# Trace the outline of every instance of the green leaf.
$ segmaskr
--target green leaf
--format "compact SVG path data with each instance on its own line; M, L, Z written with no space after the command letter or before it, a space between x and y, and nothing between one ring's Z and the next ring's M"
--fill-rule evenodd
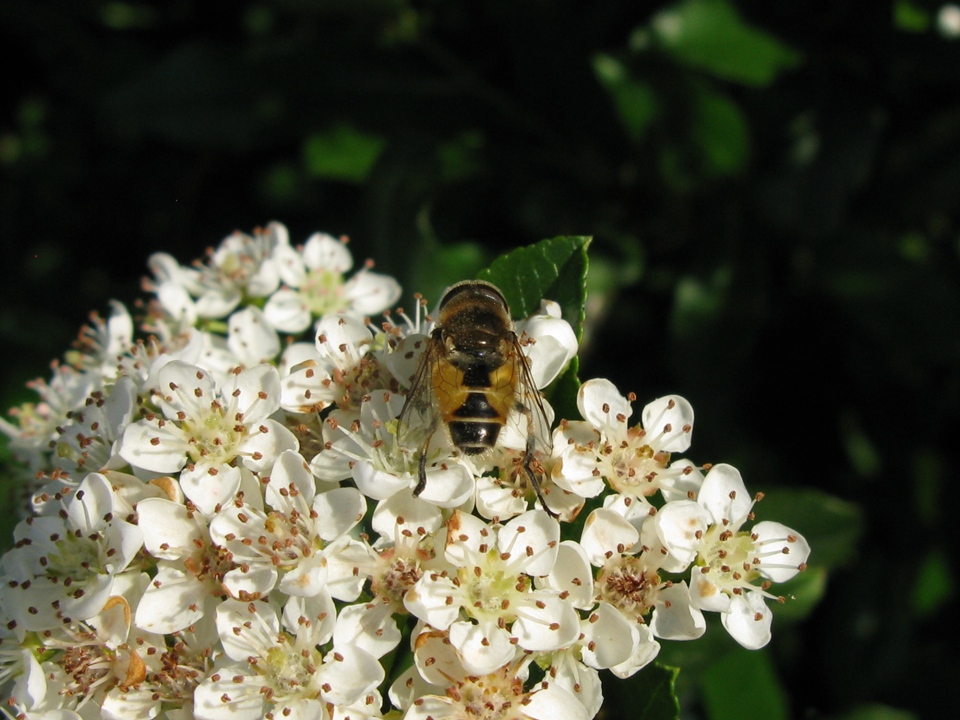
M653 34L660 46L680 62L708 73L718 78L758 87L769 85L780 71L798 65L801 56L771 35L744 22L733 5L726 0L684 0L657 15L652 22Z
M789 716L785 696L767 653L762 651L752 651L738 648L722 657L704 673L702 684L704 702L709 720L787 720Z
M348 125L338 125L326 132L314 134L307 138L303 152L304 160L308 173L313 176L358 183L365 180L384 147L385 141L380 137L363 133Z
M824 567L814 566L798 574L787 582L774 585L770 590L773 594L785 597L786 601L781 605L773 605L776 622L786 620L799 620L808 616L824 596L826 590L828 573Z
M609 717L628 717L632 720L678 720L680 711L675 691L675 682L680 669L666 666L657 663L653 663L625 681L617 681L612 684L605 684L604 693L610 701L609 705L620 710L615 714L610 713Z
M596 77L609 94L614 103L621 122L628 136L635 142L641 140L647 128L659 112L658 99L651 85L630 77L620 61L610 55L598 54L593 58L593 66Z
M870 704L868 705L861 705L847 713L836 717L836 720L917 720L918 716L911 712L879 704Z
M930 14L922 8L907 0L898 0L894 6L894 26L899 29L908 32L920 33L926 31L930 25Z
M591 238L580 236L560 236L517 249L498 258L486 269L477 274L477 278L493 283L502 291L515 318L524 318L539 309L541 299L550 299L559 303L564 319L571 323L578 338L581 337L585 314L587 257L586 251Z
M929 550L920 563L914 585L911 599L917 615L921 617L928 617L943 606L955 594L956 588L949 558L941 551L937 549Z
M766 496L754 509L758 520L771 519L782 523L802 534L810 544L811 550L809 564L830 569L849 563L855 554L863 523L862 514L858 506L818 490L806 489L779 488Z
M697 89L693 118L693 138L700 148L707 163L708 173L713 176L733 175L743 170L749 157L750 141L746 120L739 106L727 96L705 86Z

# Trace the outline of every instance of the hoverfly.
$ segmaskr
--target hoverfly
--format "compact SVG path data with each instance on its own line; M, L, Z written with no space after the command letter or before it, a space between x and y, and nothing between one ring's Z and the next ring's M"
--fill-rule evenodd
M425 488L427 456L430 440L439 424L443 424L453 445L466 455L476 455L496 447L501 431L508 422L517 422L526 439L526 446L519 464L528 478L544 510L552 516L557 516L547 505L534 466L535 452L550 450L550 424L540 395L532 378L529 364L513 326L507 302L499 289L489 282L468 279L447 289L439 305L437 323L430 335L399 417L398 435L402 445L410 446L414 437L425 437L420 443L418 483L413 494L417 497Z

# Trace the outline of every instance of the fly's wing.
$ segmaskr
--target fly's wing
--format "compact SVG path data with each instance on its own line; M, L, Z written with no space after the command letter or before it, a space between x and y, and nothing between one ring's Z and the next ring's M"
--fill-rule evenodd
M419 448L424 445L437 428L439 416L434 399L433 383L432 379L440 348L439 341L430 337L420 359L404 404L398 416L398 441L401 447L410 448Z
M529 442L532 436L533 452L549 455L552 447L552 410L542 397L534 381L530 368L530 361L524 353L519 341L514 335L513 342L513 352L517 382L517 402L519 407L511 421L518 423L518 428Z

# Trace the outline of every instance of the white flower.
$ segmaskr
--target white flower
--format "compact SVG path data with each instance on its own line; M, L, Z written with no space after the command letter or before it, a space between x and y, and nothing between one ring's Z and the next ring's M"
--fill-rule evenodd
M739 472L731 466L720 464L713 467L704 479L697 501L677 501L666 505L656 516L654 521L657 533L670 554L680 561L694 563L690 593L692 601L701 609L721 612L724 626L741 645L751 650L769 643L772 615L763 597L780 599L767 592L770 582L784 582L804 568L810 549L804 537L777 522L759 522L748 532L740 528L752 515L754 500L748 494Z
M121 504L104 474L89 474L66 502L58 515L32 517L19 523L13 535L18 545L2 557L2 570L5 580L0 589L3 607L15 621L18 634L29 630L44 631L61 625L66 621L87 620L101 611L112 593L115 580L128 566L142 546L142 530L114 513Z
M233 375L219 392L212 378L200 368L178 361L165 364L159 373L160 391L159 405L164 417L150 416L128 427L123 436L120 455L134 467L160 473L180 472L180 482L185 495L204 513L209 515L234 495L240 486L241 473L237 463L257 473L269 469L283 450L297 448L296 438L283 425L269 417L279 408L280 384L277 369L268 365L261 365Z
M670 464L671 454L684 451L689 447L693 421L693 411L688 402L679 396L673 395L657 399L643 408L643 425L628 426L628 420L632 413L631 398L624 398L608 380L599 379L583 382L578 393L578 407L586 422L571 422L561 427L554 440L555 452L560 456L553 470L554 480L562 487L589 497L602 492L601 477L618 494L638 500L649 506L649 497L658 491L668 500L695 492L700 477L690 463Z
M195 715L201 720L260 720L264 717L325 718L325 703L340 705L354 703L375 689L384 678L383 669L373 656L358 647L336 647L324 654L318 647L329 640L333 626L332 606L319 608L301 599L297 606L302 614L282 613L273 602L245 602L229 599L217 609L217 626L226 656L212 674L197 687L195 694Z
M235 598L264 596L276 587L285 595L311 597L329 592L339 599L354 600L364 579L353 572L357 555L364 560L370 553L363 544L346 536L365 515L366 500L355 488L343 487L316 494L313 478L302 457L293 450L281 452L266 482L265 498L268 508L260 507L259 494L254 496L255 504L246 503L246 493L223 507L211 521L211 538L218 544L228 550L236 566L223 577L223 588Z
M560 307L557 303L543 299L539 312L515 323L515 330L524 345L524 352L530 361L530 368L536 388L543 388L550 384L567 366L571 359L576 355L579 344L573 329L569 323L562 319Z
M578 696L566 689L563 682L546 678L528 690L523 689L529 676L528 668L533 656L527 655L516 661L511 660L487 673L479 674L472 671L450 644L443 633L428 631L417 637L415 645L415 668L406 677L414 697L404 698L395 684L390 697L405 711L404 720L433 720L487 717L502 720L588 720L592 717Z
M310 326L312 319L336 313L349 313L361 316L379 313L391 306L399 299L401 292L399 284L391 277L371 272L369 263L348 281L344 281L344 274L353 266L353 259L344 242L325 234L317 233L309 238L303 247L294 249L286 242L278 243L273 256L285 285L271 296L264 309L268 318L281 332L300 333Z
M211 612L224 593L222 585L224 576L233 566L225 550L211 542L206 519L199 513L193 512L182 503L165 498L148 498L137 504L139 526L148 530L144 537L144 547L157 560L157 572L137 606L135 622L138 627L157 633L173 633L196 623L206 614Z
M258 230L251 236L238 231L226 237L210 255L207 263L189 268L182 267L171 256L160 252L149 259L156 279L150 286L168 313L192 326L196 318L223 318L230 314L246 296L259 298L271 295L279 285L280 279L277 265L272 256L274 250L279 244L288 242L288 231L282 224L273 222L264 230Z
M661 577L664 565L664 554L649 523L644 523L644 532L638 532L634 525L612 509L603 508L595 510L586 520L581 543L592 564L600 568L595 583L598 600L615 608L632 622L642 624L648 622L653 635L661 638L679 640L695 639L704 633L706 626L701 611L691 605L686 583L668 580ZM678 570L677 566L667 567L671 570ZM645 542L639 542L646 535Z
M554 590L533 588L533 578L551 573L557 558L560 525L543 511L528 511L501 527L487 525L477 518L455 511L447 525L446 560L457 568L456 577L438 573L425 574L406 596L405 603L410 612L439 630L449 630L450 640L459 653L464 666L470 673L481 674L492 672L514 658L515 644L533 652L555 650L570 644L579 634L579 619L573 607Z
M375 389L387 387L387 377L382 378L378 362L370 353L374 338L369 328L359 319L342 315L331 315L317 323L315 351L311 353L304 348L293 346L288 351L294 359L301 358L282 379L282 406L289 411L304 413L320 411L336 402L339 410L355 410L363 398Z

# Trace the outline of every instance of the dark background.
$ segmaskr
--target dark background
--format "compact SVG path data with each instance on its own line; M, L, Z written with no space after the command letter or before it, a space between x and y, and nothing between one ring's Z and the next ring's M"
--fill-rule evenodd
M823 512L850 529L814 548L810 569L826 589L821 601L776 609L772 647L745 660L715 627L716 643L662 658L683 663L680 688L686 717L907 719L955 705L957 612L956 483L960 341L960 41L938 27L939 2L858 3L703 0L668 2L541 0L376 0L162 3L21 0L0 3L0 43L4 81L0 112L0 237L3 249L0 342L6 353L0 389L5 408L32 398L22 385L60 357L91 309L105 314L110 297L133 302L150 253L163 249L187 263L230 232L282 220L298 243L315 230L350 235L353 254L402 280L407 304L415 290L435 299L444 284L471 275L501 251L559 234L591 235L592 297L581 377L605 376L645 401L669 392L684 394L698 412L692 459L739 466L750 491L825 491ZM606 718L632 717L630 690L609 684ZM730 686L745 699L742 711L723 694Z

